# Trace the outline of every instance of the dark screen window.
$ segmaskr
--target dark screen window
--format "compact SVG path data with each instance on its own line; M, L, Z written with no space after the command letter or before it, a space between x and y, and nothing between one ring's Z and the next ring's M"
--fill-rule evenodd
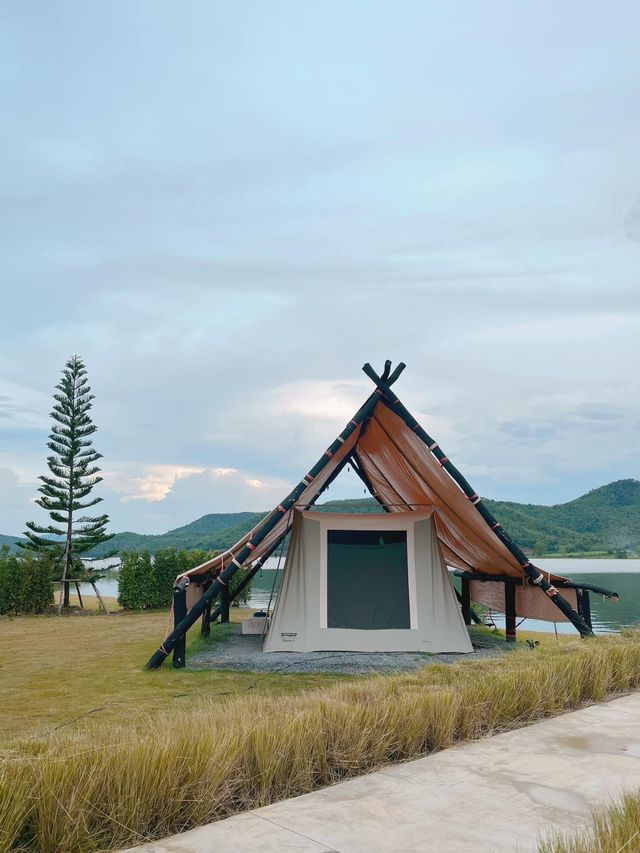
M329 628L341 628L370 630L410 628L408 580L407 531L388 530L327 530L327 623Z

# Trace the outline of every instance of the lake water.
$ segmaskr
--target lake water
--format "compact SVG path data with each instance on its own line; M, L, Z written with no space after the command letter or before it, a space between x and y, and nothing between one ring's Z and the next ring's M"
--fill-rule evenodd
M542 569L569 577L573 580L587 582L619 592L620 600L616 603L590 592L593 627L596 633L607 633L640 622L640 560L538 559L535 564ZM277 572L278 558L271 558L254 578L249 606L255 610L266 609L275 586L275 597L282 577L283 559ZM117 574L110 574L97 584L102 595L117 597ZM554 631L554 623L526 619L520 627L524 630ZM557 623L557 632L572 633L576 630L569 623ZM89 596L94 594L89 584L81 584L81 592ZM493 617L499 627L504 627L504 618L497 614Z

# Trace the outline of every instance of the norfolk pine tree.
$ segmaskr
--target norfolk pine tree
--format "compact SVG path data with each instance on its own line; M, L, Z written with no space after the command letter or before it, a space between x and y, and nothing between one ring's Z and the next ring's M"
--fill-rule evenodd
M86 574L80 556L111 538L113 534L107 534L108 515L90 517L79 513L101 502L101 497L89 497L94 487L102 480L96 462L103 456L92 448L91 437L97 430L89 414L94 397L88 384L87 373L81 358L73 355L67 362L56 390L51 417L54 421L47 445L52 454L46 459L51 476L39 476L42 485L37 489L41 496L35 502L48 512L53 523L43 526L27 521L25 534L28 541L20 546L52 557L61 580L74 577L74 568L77 574ZM58 610L69 605L69 585L64 583Z

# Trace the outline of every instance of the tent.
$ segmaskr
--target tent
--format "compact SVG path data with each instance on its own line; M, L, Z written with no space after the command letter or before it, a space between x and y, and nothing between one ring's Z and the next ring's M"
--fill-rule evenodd
M380 376L366 363L363 369L376 385L373 392L315 464L279 505L230 549L179 577L174 591L181 603L175 608L176 626L147 664L150 669L159 666L175 646L174 664L184 665L184 635L201 615L205 629L209 619L219 615L220 608L211 615L212 604L217 598L227 602L256 573L290 531L297 510L309 510L345 465L350 464L387 514L431 512L439 549L446 563L460 574L462 582L462 612L465 622L470 622L470 601L501 600L506 614L508 639L515 638L516 616L571 622L583 637L592 635L588 599L588 587L539 570L510 537L441 448L404 406L391 388L405 367L401 362L392 372L389 360ZM249 573L240 585L231 583L238 569L248 567ZM615 595L599 588L598 592Z
M343 514L294 510L291 537L282 582L264 646L264 652L340 650L363 651L472 652L472 647L438 539L435 520L437 512L433 509L389 514Z

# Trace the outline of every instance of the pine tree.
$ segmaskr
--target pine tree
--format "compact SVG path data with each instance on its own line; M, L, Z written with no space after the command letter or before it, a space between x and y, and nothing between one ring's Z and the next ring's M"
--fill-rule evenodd
M101 502L101 497L88 498L93 489L102 479L95 463L103 456L92 448L91 437L97 430L89 414L94 397L88 384L87 373L81 358L73 356L67 362L54 396L55 403L50 415L54 422L47 445L52 454L46 459L51 476L40 476L41 485L36 503L48 512L53 523L46 526L27 521L25 534L28 541L21 547L53 556L62 580L86 573L80 556L111 538L113 534L107 534L108 515L89 517L78 513ZM63 584L64 595L60 606L69 607L69 584Z

